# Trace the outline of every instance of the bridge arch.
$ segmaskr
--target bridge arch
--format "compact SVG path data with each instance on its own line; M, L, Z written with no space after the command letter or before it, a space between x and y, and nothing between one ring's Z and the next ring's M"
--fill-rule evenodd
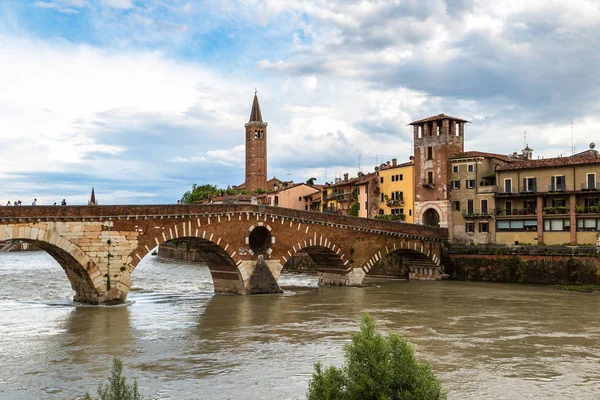
M192 232L176 229L177 224L164 230L169 231L169 236L162 235L154 237L154 247L159 246L172 241L184 242L188 246L197 252L209 268L213 282L215 293L245 294L245 281L250 277L245 277L241 268L242 261L236 250L226 241L209 229L203 229L199 231ZM146 245L136 249L129 255L128 259L131 259L130 268L131 274L135 270L141 260L153 249ZM187 223L183 221L183 226Z
M366 263L362 266L362 270L366 276L377 263L381 261L390 254L394 254L402 256L404 262L409 269L409 278L418 277L421 279L436 279L441 271L441 261L432 242L404 237L391 243L390 245L383 246L374 251Z
M95 263L79 246L60 235L56 231L30 227L25 227L17 229L15 234L7 232L7 239L17 240L31 244L47 252L50 256L54 258L63 269L75 293L73 300L79 302L91 304L98 304L103 302L106 297L108 291L105 277L109 271L102 272Z
M279 270L276 275L279 275L290 258L295 255L300 251L304 251L312 260L319 275L319 285L332 285L334 286L345 285L348 280L348 275L352 269L349 264L351 255L347 255L343 252L341 247L333 243L326 237L320 239L319 243L315 240L311 239L295 245L285 253L279 261Z

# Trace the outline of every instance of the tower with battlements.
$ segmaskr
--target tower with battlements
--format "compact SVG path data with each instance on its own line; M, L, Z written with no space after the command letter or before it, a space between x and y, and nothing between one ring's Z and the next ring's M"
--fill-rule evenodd
M267 123L263 122L257 95L255 93L249 122L245 124L246 132L246 155L245 178L245 188L249 194L258 189L267 190Z

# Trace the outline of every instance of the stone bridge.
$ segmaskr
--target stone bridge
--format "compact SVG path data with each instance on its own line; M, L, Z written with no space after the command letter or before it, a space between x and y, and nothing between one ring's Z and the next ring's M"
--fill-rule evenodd
M281 292L277 280L287 261L300 249L309 254L318 269L320 285L359 285L374 264L391 253L405 254L411 279L435 279L442 270L440 258L447 232L443 229L409 224L256 205L234 204L208 205L92 206L40 206L0 207L0 240L19 240L34 244L48 252L64 269L75 293L74 300L94 304L124 301L132 284L132 276L138 263L159 244L172 240L183 241L201 253L212 274L215 292L243 294Z

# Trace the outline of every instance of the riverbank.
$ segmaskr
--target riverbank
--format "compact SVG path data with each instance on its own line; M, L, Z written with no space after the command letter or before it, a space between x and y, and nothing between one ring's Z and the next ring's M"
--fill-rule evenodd
M455 280L552 285L574 286L591 285L600 285L600 270L599 259L593 247L564 246L519 246L514 248L502 246L451 246L444 261L446 272Z

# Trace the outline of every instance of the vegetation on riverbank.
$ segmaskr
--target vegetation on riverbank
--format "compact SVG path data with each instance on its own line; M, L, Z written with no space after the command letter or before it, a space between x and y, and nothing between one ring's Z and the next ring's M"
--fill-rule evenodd
M352 334L352 341L344 348L346 364L341 369L331 366L324 371L320 363L315 364L315 371L310 379L307 400L367 400L392 399L415 400L437 400L446 399L446 394L428 364L418 362L414 356L414 350L408 341L399 335L391 333L386 336L376 332L374 319L365 313L362 319L360 331Z
M585 293L600 292L600 285L556 285L557 288L561 290L570 291L583 292Z

